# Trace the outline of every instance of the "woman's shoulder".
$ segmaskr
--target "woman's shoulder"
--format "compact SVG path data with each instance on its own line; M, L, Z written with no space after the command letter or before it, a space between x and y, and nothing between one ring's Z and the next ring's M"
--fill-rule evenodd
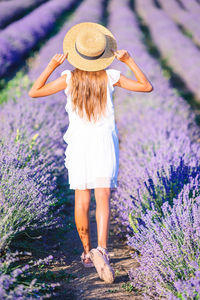
M66 75L67 75L68 78L72 77L71 76L71 70L67 69L65 71L64 69L61 73L61 76Z
M120 77L121 71L116 69L110 68L105 70L107 74L111 84L113 85L114 84L118 81Z
M69 69L65 69L67 70L63 70L61 73L61 76L66 75L67 75L65 80L66 82L66 89L64 90L66 95L68 95L69 90L69 86L71 77L71 71Z

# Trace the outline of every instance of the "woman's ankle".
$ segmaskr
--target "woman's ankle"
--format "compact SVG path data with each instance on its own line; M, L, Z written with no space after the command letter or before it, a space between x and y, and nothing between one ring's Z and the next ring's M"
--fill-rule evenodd
M92 248L92 246L89 246L89 248L88 246L86 250L83 246L83 250L85 254L88 254Z
M96 247L100 250L104 251L108 251L107 247L103 247L99 245Z

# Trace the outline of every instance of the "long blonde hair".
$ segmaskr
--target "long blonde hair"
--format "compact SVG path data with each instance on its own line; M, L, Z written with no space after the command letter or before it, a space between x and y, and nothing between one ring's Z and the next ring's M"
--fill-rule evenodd
M72 103L72 111L76 110L81 118L86 114L86 117L88 121L94 120L95 123L101 116L105 115L106 111L107 93L107 75L105 70L95 71L84 71L77 68L71 72L72 74L70 82L70 86L69 90L71 95Z

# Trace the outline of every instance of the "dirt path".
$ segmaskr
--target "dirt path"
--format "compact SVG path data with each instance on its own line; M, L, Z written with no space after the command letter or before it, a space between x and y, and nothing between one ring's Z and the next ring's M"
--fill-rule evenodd
M48 246L46 250L49 248L48 254L52 254L56 263L48 269L53 272L56 279L56 274L59 274L64 271L68 276L65 275L60 281L61 287L58 292L58 295L52 296L52 299L74 299L78 300L95 299L112 299L116 298L117 300L132 299L140 300L144 298L141 296L136 296L136 293L132 291L130 292L126 290L123 286L129 287L128 269L138 265L130 256L130 252L133 251L126 243L126 242L116 237L115 230L116 224L115 226L111 217L110 229L110 233L108 247L111 258L111 264L114 268L116 273L116 278L114 284L106 284L99 278L95 268L84 268L80 261L80 256L83 250L73 219L73 211L74 207L71 207L71 221L72 227L70 231L69 229L61 235L55 232L48 235ZM95 208L96 206L94 198L94 192L92 189L92 197L90 210L91 234L92 247L97 247L97 234L96 229Z
M45 257L49 255L53 255L54 261L52 265L42 270L45 272L50 272L50 278L53 278L53 282L58 282L62 285L57 292L57 295L52 295L51 300L63 300L67 299L74 300L84 300L91 299L95 300L102 299L110 299L123 300L127 299L140 300L144 299L143 297L138 295L138 293L130 290L130 283L128 275L128 270L132 267L136 267L137 263L131 258L130 253L134 251L126 243L126 241L118 237L115 232L119 230L115 224L112 216L111 216L109 240L108 241L108 248L111 258L111 264L114 268L116 277L114 284L106 284L99 278L95 268L84 268L80 260L80 256L83 251L82 245L75 226L74 215L74 206L66 205L63 211L66 225L63 229L56 229L53 231L49 231L46 233L41 233L41 239L34 239L27 241L28 247L33 254L33 258L38 258ZM94 195L94 191L93 189L91 195L90 220L92 248L97 246L97 237L95 213L96 205ZM73 190L71 196L66 196L72 199L68 202L74 203L74 193ZM23 246L27 251L26 243L23 239ZM16 248L20 247L15 244Z

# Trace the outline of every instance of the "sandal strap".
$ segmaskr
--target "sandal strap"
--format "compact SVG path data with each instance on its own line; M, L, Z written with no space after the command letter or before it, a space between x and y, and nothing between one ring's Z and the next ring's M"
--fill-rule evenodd
M89 252L86 254L83 252L81 256L81 260L85 260L86 258L90 258L90 253Z
M98 250L102 251L104 256L105 256L108 261L110 261L110 256L108 251L107 248L104 248L100 246L98 246L97 249Z
M90 254L89 251L86 255L85 253L85 258L90 258Z
M108 254L108 252L107 248L104 248L100 246L99 246L96 248L106 254Z
M85 257L84 252L83 252L80 257L82 261Z

